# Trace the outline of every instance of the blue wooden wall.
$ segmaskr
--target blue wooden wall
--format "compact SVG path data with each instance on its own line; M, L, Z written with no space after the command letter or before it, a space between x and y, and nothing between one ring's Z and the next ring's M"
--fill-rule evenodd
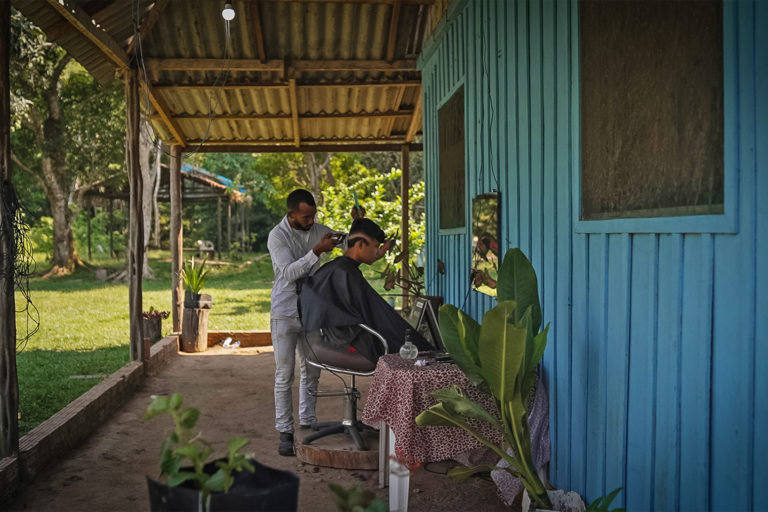
M618 500L631 510L750 510L768 507L768 237L768 2L747 0L724 2L724 37L726 214L721 216L598 222L578 220L580 170L577 5L572 1L455 0L421 58L424 101L424 132L427 190L427 274L435 276L437 258L445 262L448 274L431 279L429 291L479 317L493 301L469 289L471 207L467 209L466 230L441 234L438 228L438 191L437 110L462 83L465 87L466 203L475 195L499 188L503 198L503 249L520 246L537 269L545 321L553 323L544 362L551 403L550 427L553 450L549 477L558 487L577 491L590 501L622 485L625 489Z

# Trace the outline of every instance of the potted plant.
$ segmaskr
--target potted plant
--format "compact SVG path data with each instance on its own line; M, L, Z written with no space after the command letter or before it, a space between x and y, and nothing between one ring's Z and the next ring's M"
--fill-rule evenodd
M149 338L152 342L156 341L162 337L162 319L168 318L170 312L166 311L160 311L151 306L149 310L142 312L143 328L143 338Z
M449 353L473 384L486 386L496 400L501 417L500 421L480 406L470 400L455 385L432 393L439 403L420 413L415 422L423 426L455 426L465 430L510 464L505 468L485 466L453 468L448 475L458 478L465 478L477 472L502 469L519 478L527 491L539 507L552 508L545 488L538 476L532 460L527 400L536 383L537 373L536 369L545 349L548 326L541 330L541 311L539 303L537 279L532 265L519 249L511 249L505 256L500 268L497 291L498 305L485 314L480 325L467 314L452 305L445 305L440 308L440 331ZM470 418L490 423L503 433L504 443L499 447L483 436L468 422ZM510 447L514 457L506 451Z
M201 433L193 431L200 413L196 408L182 408L182 394L176 393L171 396L153 396L144 416L144 420L169 413L173 420L174 429L162 443L160 471L164 484L147 477L152 511L188 510L209 511L223 510L232 511L247 510L296 511L298 502L298 477L292 473L265 466L239 452L249 441L243 438L231 438L227 444L227 456L206 463L214 451L211 444L203 438Z
M201 291L205 284L209 270L205 268L207 259L203 259L202 263L196 265L194 256L189 263L184 261L180 275L185 292L184 308L200 308L202 302L203 306L207 303L210 304L211 300L209 295L201 295Z
M182 320L182 329L180 341L181 349L186 352L199 352L207 350L208 345L207 334L207 327L208 317L212 304L211 296L200 293L206 282L208 271L205 267L207 259L197 265L193 256L189 264L185 262L182 268L181 277L185 292L184 308Z

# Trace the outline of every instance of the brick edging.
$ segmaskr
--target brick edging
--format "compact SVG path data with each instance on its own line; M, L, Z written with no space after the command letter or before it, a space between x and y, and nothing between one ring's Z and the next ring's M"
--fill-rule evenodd
M150 359L145 370L143 363L135 361L130 362L90 389L20 439L18 456L0 459L0 503L10 499L20 482L30 481L39 473L88 437L105 421L130 398L131 393L138 389L143 382L146 374L150 375L154 374L167 364L178 352L178 336L172 334L151 346Z

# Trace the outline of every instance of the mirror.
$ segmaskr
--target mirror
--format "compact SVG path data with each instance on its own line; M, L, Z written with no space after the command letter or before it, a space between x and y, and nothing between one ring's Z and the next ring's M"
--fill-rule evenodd
M476 195L472 202L472 286L476 291L496 297L496 285L500 260L500 249L499 244L501 223L500 218L500 196L498 192Z

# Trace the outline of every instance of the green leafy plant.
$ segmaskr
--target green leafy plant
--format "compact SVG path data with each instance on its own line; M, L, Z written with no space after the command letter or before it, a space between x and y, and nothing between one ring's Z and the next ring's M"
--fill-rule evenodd
M157 318L164 319L168 318L170 313L167 311L162 311L158 310L151 306L149 310L142 312L142 318L146 320Z
M531 263L519 249L511 249L506 254L500 267L497 292L498 304L485 314L480 325L467 314L452 305L445 305L440 308L440 330L448 351L473 384L486 386L495 399L501 416L500 421L480 406L466 397L456 385L431 393L439 402L416 417L416 424L424 426L453 426L462 428L509 463L507 468L484 466L453 468L448 475L462 480L478 472L502 469L519 478L528 492L540 507L551 508L550 500L533 464L528 419L527 400L535 385L537 375L536 368L543 355L549 326L540 331L541 321L537 279ZM504 442L499 447L482 435L468 422L470 418L490 423L503 434ZM507 447L511 448L514 457L507 453Z
M234 481L233 472L247 470L253 473L254 467L240 451L249 441L243 438L233 438L227 442L227 457L214 463L218 469L212 474L206 473L204 469L206 461L214 452L212 445L193 430L199 417L199 411L194 408L182 408L183 399L181 393L175 393L171 396L154 396L143 417L144 420L168 413L173 418L174 430L163 442L161 448L161 475L166 477L168 486L176 486L192 480L200 495L200 508L208 510L211 492L228 492Z
M338 509L342 512L387 512L388 509L386 504L380 500L374 499L375 495L372 491L363 488L359 485L354 485L348 488L343 487L337 484L332 483L328 485L333 493L334 500Z
M623 488L624 487L618 487L609 494L605 496L596 499L586 508L586 512L625 512L625 509L619 508L609 509L610 505L612 502Z
M181 273L181 277L185 290L198 295L204 287L209 270L205 268L207 259L205 259L197 266L193 256L190 263L184 262Z

